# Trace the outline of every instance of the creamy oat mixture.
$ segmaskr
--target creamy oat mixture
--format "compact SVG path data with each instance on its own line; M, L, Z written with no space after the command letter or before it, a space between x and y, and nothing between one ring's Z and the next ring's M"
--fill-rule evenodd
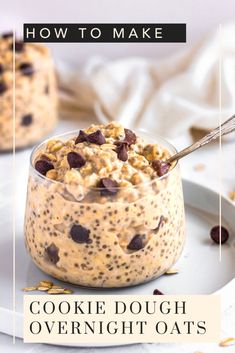
M33 157L29 181L25 226L26 246L36 264L44 271L59 279L76 284L98 287L118 287L137 284L158 276L167 271L177 260L182 250L185 236L184 223L184 211L181 180L178 166L171 166L164 162L171 153L163 146L148 143L116 122L108 125L94 125L68 138L64 137L48 141L37 149Z
M56 82L53 62L49 51L45 46L37 44L25 43L17 39L15 42L15 61L13 66L14 55L13 54L13 40L12 33L0 34L0 150L8 150L12 148L13 130L13 114L14 76L13 69L15 65L15 126L16 148L24 147L38 141L52 130L56 123L57 119L57 103Z
M44 150L38 150L35 162L35 167L39 166L39 171L47 177L67 184L82 186L88 193L90 188L98 187L99 182L103 178L110 178L117 183L117 187L127 187L140 184L155 179L158 174L152 162L155 160L166 160L170 153L165 149L158 145L145 143L140 137L136 137L132 131L125 129L118 123L111 123L107 126L101 125L93 125L89 128L81 132L76 136L66 141L62 141L59 139L49 140ZM51 164L51 168L46 173L40 170L40 164L39 160L48 162L45 164ZM126 143L126 135L129 139L133 138L133 143Z

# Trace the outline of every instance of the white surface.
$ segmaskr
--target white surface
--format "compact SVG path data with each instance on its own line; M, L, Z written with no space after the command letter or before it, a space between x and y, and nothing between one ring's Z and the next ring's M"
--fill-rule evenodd
M181 164L183 176L194 179L211 187L218 189L219 184L217 175L219 170L218 161L218 145L212 145L200 151L185 159ZM0 246L0 262L7 255L10 260L12 256L12 242L11 234L12 212L11 208L12 204L12 189L13 185L10 176L12 172L12 158L6 154L0 156L1 183L0 184L1 201L0 205L3 216L1 219L5 228L9 229L8 234L2 232L2 239L8 243L8 247ZM17 210L19 210L19 217L16 221L22 224L23 204L25 200L25 195L28 159L29 151L25 150L16 154L16 180L20 185L17 189ZM223 148L223 192L230 190L235 187L233 170L232 168L235 164L235 157L233 153L234 143L226 143ZM128 352L145 352L143 351L155 352L157 347L159 352L172 352L180 346L170 345L164 346L148 345L128 346ZM223 319L224 335L233 335L232 328L234 323L235 307L231 307L226 309ZM52 351L58 348L41 345L30 345L24 346L20 340L17 340L17 345L13 348L23 352L26 347L36 352ZM207 283L213 279L214 283L214 291L220 281L224 281L224 274L220 278L220 265L218 259L210 270L211 274ZM179 293L184 288L186 289L184 281L179 285L180 277L183 273L169 278L163 286L163 278L157 280L157 287L168 292L168 280L177 282L176 288L179 288ZM9 276L9 287L0 292L1 304L7 296L12 301L12 287L11 264L7 269ZM22 242L16 247L17 259L17 284L20 278L18 277L25 263L26 258L19 258L19 251L22 246ZM206 169L201 172L194 171L193 167L198 163L203 161L206 165ZM11 338L0 335L3 340L3 346L6 350L7 345L11 343ZM181 138L174 144L179 148L187 144L186 140ZM206 352L217 352L217 345L208 345ZM223 248L222 259L222 266L228 259L223 256L228 251L227 247ZM67 123L63 122L57 132L60 132L66 129ZM1 278L4 278L5 266L0 264L1 274ZM151 289L155 287L154 282L150 282L147 286ZM208 248L212 251L219 251L215 246ZM69 348L60 348L60 352L66 352ZM28 280L30 280L31 272L27 272ZM115 348L110 348L109 352L115 352ZM69 129L73 128L78 124L74 123ZM230 273L224 283L231 278ZM190 217L197 217L197 214L191 214ZM126 347L118 349L124 352ZM217 207L216 203L213 202L212 206ZM22 236L19 232L17 228L17 235ZM185 347L181 346L181 353ZM206 222L208 230L210 225ZM208 292L208 287L203 289ZM230 347L225 351L230 352ZM186 261L184 257L181 261ZM235 293L234 286L232 291ZM143 285L138 288L144 288ZM136 290L133 287L131 291ZM177 293L175 290L171 293ZM20 322L17 323L20 328ZM80 351L86 351L84 348ZM21 183L22 179L25 182Z
M70 0L66 2L63 0L42 0L38 1L26 0L9 0L1 2L0 21L0 29L9 29L9 27L14 26L21 32L23 22L42 23L101 23L105 22L118 23L163 23L180 22L187 23L187 43L191 45L203 35L210 30L218 27L219 23L234 20L234 16L235 4L234 0L221 0L217 1L213 0L163 0ZM148 44L95 44L58 44L49 44L56 56L75 63L84 63L87 58L93 55L98 55L105 56L109 58L116 58L131 55L147 56L156 57L163 56L185 47L185 44L179 43L174 44L170 43Z
M218 223L218 210L216 206L218 194L188 181L184 181L184 194L186 206L186 219L187 239L184 251L179 261L173 266L180 270L179 274L170 276L163 276L160 278L138 286L121 289L101 289L103 290L83 288L71 285L67 285L67 287L73 289L75 295L83 294L94 295L113 294L123 295L142 294L152 294L154 289L159 288L163 293L170 294L210 294L218 290L235 278L235 269L234 265L235 251L235 238L233 235L228 244L223 246L223 262L219 263L219 247L212 242L209 236L210 230L214 225ZM33 285L39 282L43 279L51 279L51 277L46 275L36 267L25 250L23 228L23 223L24 209L18 206L16 212L19 216L16 226L17 231L16 242L16 315L17 319L16 332L16 336L23 337L22 327L23 325L23 295L22 288ZM12 334L12 303L7 296L4 296L0 309L0 331L8 334ZM11 271L10 267L12 260L8 255L6 251L10 244L9 237L5 236L0 241L0 245L5 251L1 259L0 266L5 269L3 274L2 283L5 290L12 286L9 279L11 276ZM231 234L235 234L235 227L234 208L227 200L223 199L222 204L224 211L223 223L229 230ZM63 285L60 281L54 280L54 284ZM4 229L4 234L9 235L9 229ZM25 179L17 180L20 184L24 183ZM197 277L197 281L195 281L195 273ZM213 276L214 272L218 275Z

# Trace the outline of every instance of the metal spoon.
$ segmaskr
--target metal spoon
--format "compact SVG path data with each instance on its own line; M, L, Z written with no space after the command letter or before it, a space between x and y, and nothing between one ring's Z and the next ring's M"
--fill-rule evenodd
M222 136L232 132L235 131L235 115L232 116L232 117L227 120L222 124L216 128L199 140L193 144L179 152L175 154L166 160L166 163L171 163L182 158L183 157L189 154L207 144L213 141L219 137L220 135Z

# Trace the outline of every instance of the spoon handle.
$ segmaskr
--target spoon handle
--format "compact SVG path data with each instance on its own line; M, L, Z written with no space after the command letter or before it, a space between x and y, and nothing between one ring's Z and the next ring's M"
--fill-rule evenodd
M171 163L176 160L178 160L196 150L216 139L221 135L222 136L232 132L235 130L235 115L232 116L232 117L227 120L222 124L216 128L199 140L190 146L184 149L178 153L172 156L165 162L170 163Z

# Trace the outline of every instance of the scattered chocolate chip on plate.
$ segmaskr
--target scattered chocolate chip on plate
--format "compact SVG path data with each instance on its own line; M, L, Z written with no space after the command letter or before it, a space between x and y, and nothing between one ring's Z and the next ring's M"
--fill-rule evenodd
M221 244L222 244L226 243L229 238L229 233L227 229L225 227L217 225L218 226L215 226L211 229L210 234L211 238L216 244L220 244L220 237L221 239Z
M156 289L153 291L153 295L163 295L163 294L160 290Z

